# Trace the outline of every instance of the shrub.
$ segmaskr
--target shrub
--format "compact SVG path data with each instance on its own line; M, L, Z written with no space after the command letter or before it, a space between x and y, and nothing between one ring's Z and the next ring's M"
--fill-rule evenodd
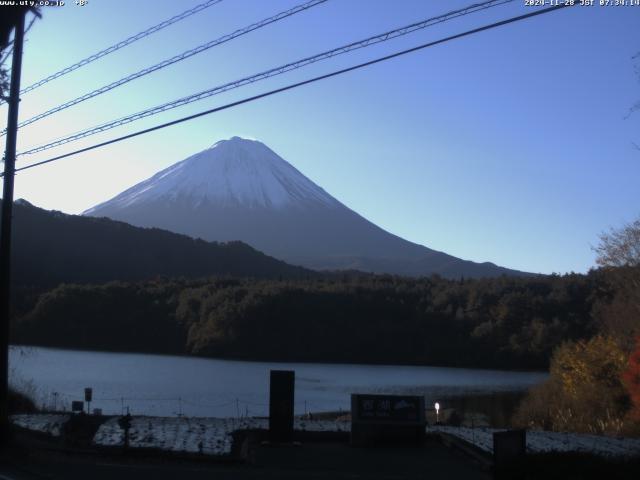
M33 400L23 393L14 390L10 388L8 396L8 408L9 414L28 413L35 413L37 409Z
M551 361L550 378L546 383L531 390L520 406L514 417L514 423L520 426L560 431L574 431L588 433L597 433L620 434L624 430L625 424L624 418L629 409L629 398L621 378L627 363L626 355L611 337L597 336L587 341L570 342L563 345L555 351Z

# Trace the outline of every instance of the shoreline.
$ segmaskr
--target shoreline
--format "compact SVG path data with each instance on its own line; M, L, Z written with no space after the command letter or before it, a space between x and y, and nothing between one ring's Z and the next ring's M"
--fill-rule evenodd
M507 367L463 366L458 365L434 364L406 363L399 362L395 363L383 362L336 361L326 360L319 361L297 360L277 360L271 359L213 356L196 355L181 353L142 352L136 351L118 350L84 349L69 347L23 344L10 344L8 348L36 348L54 350L60 350L72 352L93 353L156 356L184 358L191 359L214 360L234 362L290 364L321 365L377 366L388 366L429 368L428 367L441 369L443 368L459 370L471 370L493 372L526 373L532 373L549 374L548 370L530 369L511 369Z

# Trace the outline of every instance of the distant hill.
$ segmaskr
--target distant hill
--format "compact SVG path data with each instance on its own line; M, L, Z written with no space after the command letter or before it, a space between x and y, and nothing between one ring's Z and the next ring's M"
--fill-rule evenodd
M42 287L57 285L62 282L95 283L117 280L141 280L157 276L186 277L201 277L213 275L226 275L262 278L295 278L312 275L311 271L289 265L266 255L241 242L218 243L204 241L154 228L142 228L103 218L82 217L38 208L23 200L17 200L14 206L13 240L12 247L12 277L14 285Z
M213 241L240 240L267 254L292 264L319 270L359 270L364 272L385 273L420 277L435 274L454 279L508 276L527 276L531 274L498 266L490 262L479 263L458 258L406 240L382 229L341 203L261 142L234 137L216 143L211 147L169 167L111 199L84 212L87 216L111 218L139 226L155 227Z

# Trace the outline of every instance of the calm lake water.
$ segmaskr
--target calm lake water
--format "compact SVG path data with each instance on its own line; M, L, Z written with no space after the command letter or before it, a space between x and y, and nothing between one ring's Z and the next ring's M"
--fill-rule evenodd
M19 389L29 391L36 396L38 403L49 408L69 407L72 400L82 400L85 386L94 388L91 408L101 408L105 414L121 414L128 406L132 414L171 416L178 415L227 417L242 415L262 416L268 413L269 373L271 369L296 370L296 413L349 410L351 393L397 393L425 395L428 402L452 396L523 390L546 379L545 373L416 366L255 362L196 358L161 355L111 353L14 346L10 350L10 383Z

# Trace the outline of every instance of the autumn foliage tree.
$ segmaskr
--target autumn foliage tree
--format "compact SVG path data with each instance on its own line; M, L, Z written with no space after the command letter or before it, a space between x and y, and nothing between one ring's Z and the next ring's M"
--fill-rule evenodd
M640 421L640 335L636 339L636 345L634 350L629 357L627 367L623 374L623 380L631 401L632 405L630 412L630 417L636 421Z
M575 431L589 433L604 433L619 434L623 429L625 416L628 410L628 396L622 381L622 373L626 367L627 356L612 338L598 335L589 340L565 343L555 351L551 364L550 377L547 383L533 390L521 406L516 416L516 420L521 426L560 431Z

